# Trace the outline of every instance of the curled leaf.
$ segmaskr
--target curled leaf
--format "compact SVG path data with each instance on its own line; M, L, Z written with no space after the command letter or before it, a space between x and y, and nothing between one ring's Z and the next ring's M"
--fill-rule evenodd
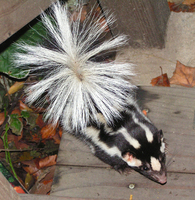
M24 86L24 82L15 82L10 88L8 92L8 94L13 94L19 90Z
M22 111L32 111L32 109L31 109L25 104L20 100L19 99L19 104L21 112Z
M181 3L187 5L191 5L195 4L195 0L185 0Z
M51 138L56 134L56 127L50 124L49 124L45 126L41 129L41 131L42 139L46 139Z
M53 156L49 156L41 159L37 158L35 162L38 169L42 169L40 168L51 166L56 164L57 155L51 155Z
M38 170L38 169L34 161L35 160L30 160L26 161L22 161L21 163L23 164L23 168L27 173L32 174L36 173Z
M174 72L173 71L173 75L170 79L170 83L172 84L184 86L188 87L192 87L195 86L195 68L193 67L186 66L181 63L178 61L177 60L176 68Z
M163 67L159 67L161 68L161 75L157 77L152 79L151 82L152 86L159 86L170 87L169 79L168 78L167 73L164 73L163 75L162 68Z
M6 113L2 112L0 114L0 125L2 125L5 119L5 114Z

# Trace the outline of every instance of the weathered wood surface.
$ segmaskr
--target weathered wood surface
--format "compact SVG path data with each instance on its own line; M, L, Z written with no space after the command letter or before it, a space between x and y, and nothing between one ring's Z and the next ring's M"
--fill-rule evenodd
M168 5L167 0L119 0L121 1L115 0L99 0L103 8L109 10L113 13L117 20L115 25L112 31L114 35L121 33L131 36L129 38L129 44L134 47L157 47L161 48L165 46L165 41L166 27L170 12Z
M57 1L55 0L1 0L0 3L0 43L1 43L11 36L36 17L44 10L50 6L52 1Z
M133 172L127 176L121 175L93 156L90 152L89 148L72 136L64 134L61 142L54 182L53 183L51 195L67 197L67 198L100 199L129 199L132 194L134 199L171 199L175 200L182 199L193 199L195 194L195 133L194 126L195 88L186 88L180 87L174 88L152 87L143 87L138 94L138 98L141 99L140 103L150 111L148 115L158 128L163 130L163 131L168 143L168 152L167 156L168 170L168 181L166 185L162 186L147 179L141 175L135 172ZM132 190L128 188L129 183L133 183L137 186Z
M49 195L44 195L28 194L19 194L19 195L21 199L22 200L54 200L54 197ZM55 196L55 200L80 200L82 199L74 198L69 198L57 196L56 198ZM4 199L2 200L6 200L8 199Z
M57 177L59 182L54 184L53 191L51 195L80 198L88 199L104 199L129 200L131 194L133 196L133 200L147 199L154 200L158 199L163 200L171 199L174 200L182 199L189 200L193 199L193 195L195 194L195 186L194 182L195 178L195 174L168 173L168 183L163 186L148 180L144 177L135 172L127 176L121 175L115 171L111 169L102 168L80 167L70 167L60 166L56 172ZM135 189L129 189L129 184L135 184Z
M17 194L16 192L11 185L3 175L0 171L0 200L21 200L21 199Z

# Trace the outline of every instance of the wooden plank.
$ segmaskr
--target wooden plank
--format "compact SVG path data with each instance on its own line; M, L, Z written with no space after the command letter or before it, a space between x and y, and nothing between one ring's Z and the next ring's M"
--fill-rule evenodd
M170 13L168 5L167 0L160 0L156 1L152 0L120 0L120 4L117 0L99 0L104 10L109 9L113 13L116 18L116 25L114 26L112 31L115 36L119 33L123 33L130 36L129 39L129 44L133 47L160 47L160 48L164 47L165 38L166 26Z
M11 185L3 175L0 171L0 200L8 200L6 199L13 200L21 200L17 193L16 192Z
M53 200L54 198L53 196L49 195L44 195L28 194L19 194L19 195L21 199L22 200ZM55 196L55 200L82 200L79 198L80 199L76 198L68 198L59 196ZM5 200L4 198L3 200Z
M143 105L143 108L147 108L150 110L149 114L149 118L153 121L158 128L163 130L166 139L168 144L168 151L167 155L168 171L174 172L178 172L195 173L195 136L194 138L195 131L193 128L194 115L195 101L194 99L195 95L195 89L189 88L174 88L152 87L143 87L141 91L138 95L138 98L143 100L139 102ZM60 146L58 157L58 165L88 166L101 167L109 167L91 154L89 148L72 136L64 133Z
M11 36L36 17L44 10L50 6L52 1L57 1L55 0L5 0L1 0L0 3L0 43L1 43Z
M143 108L149 108L149 112L148 116L154 123L157 127L164 130L164 132L171 133L175 133L181 135L194 135L195 131L194 126L195 100L195 88L175 87L165 88L167 87L153 87L147 86L149 87L142 87L138 94L137 98Z
M169 173L168 176L168 183L162 186L149 180L142 176L137 173L133 173L129 176L125 176L121 175L114 170L98 168L80 167L68 167L60 166L56 172L57 177L55 177L51 195L54 196L63 196L69 198L97 199L108 200L108 199L113 200L129 200L131 194L133 200L147 199L154 200L158 199L163 200L171 199L174 200L182 199L189 200L193 199L195 194L195 174ZM135 189L129 189L129 184L135 184Z

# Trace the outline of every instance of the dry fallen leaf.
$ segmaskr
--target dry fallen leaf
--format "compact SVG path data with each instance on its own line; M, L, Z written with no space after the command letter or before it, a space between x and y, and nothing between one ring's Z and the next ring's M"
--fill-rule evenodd
M6 113L2 112L0 114L0 125L2 125L5 119L5 114Z
M185 0L181 3L185 5L190 5L195 4L195 0Z
M170 79L170 84L180 85L188 87L191 87L195 86L195 68L193 67L189 67L184 65L178 61L177 60L176 68L174 72L173 71L173 75Z
M159 67L161 68L161 75L157 77L152 79L150 83L153 85L151 86L159 86L170 87L169 79L168 78L167 73L164 73L163 75L162 68L163 67Z
M56 127L51 124L49 124L45 126L41 129L41 133L42 139L48 139L53 137L56 133Z
M51 166L56 164L57 155L51 155L53 156L49 156L41 159L39 158L35 159L35 162L38 169L40 169L46 167Z
M60 139L62 137L62 133L63 133L62 127L59 127L59 133Z
M30 174L34 174L36 172L40 170L36 167L38 166L36 165L34 160L30 160L28 161L22 161L21 163L23 164L23 168L26 172Z
M12 114L18 114L18 116L21 116L21 111L19 109L15 108L11 113Z
M61 139L59 135L60 134L55 134L52 139L53 139L55 144L60 144Z
M16 92L21 89L24 85L24 82L15 82L10 88L8 92L8 94L12 94Z
M45 125L45 123L43 119L43 115L41 114L39 114L36 120L36 124L41 128L43 128Z
M34 111L31 109L25 104L20 100L19 99L19 104L21 112L22 111Z
M177 12L195 12L195 0L184 0L182 3L182 1L177 3L173 2L168 2L168 3L170 10L170 11Z

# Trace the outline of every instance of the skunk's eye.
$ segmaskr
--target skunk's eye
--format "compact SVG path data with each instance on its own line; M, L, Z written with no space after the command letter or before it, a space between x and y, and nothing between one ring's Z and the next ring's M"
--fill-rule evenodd
M148 171L150 169L146 166L142 166L141 169L141 170Z
M145 171L149 169L147 166L144 166L143 168Z

